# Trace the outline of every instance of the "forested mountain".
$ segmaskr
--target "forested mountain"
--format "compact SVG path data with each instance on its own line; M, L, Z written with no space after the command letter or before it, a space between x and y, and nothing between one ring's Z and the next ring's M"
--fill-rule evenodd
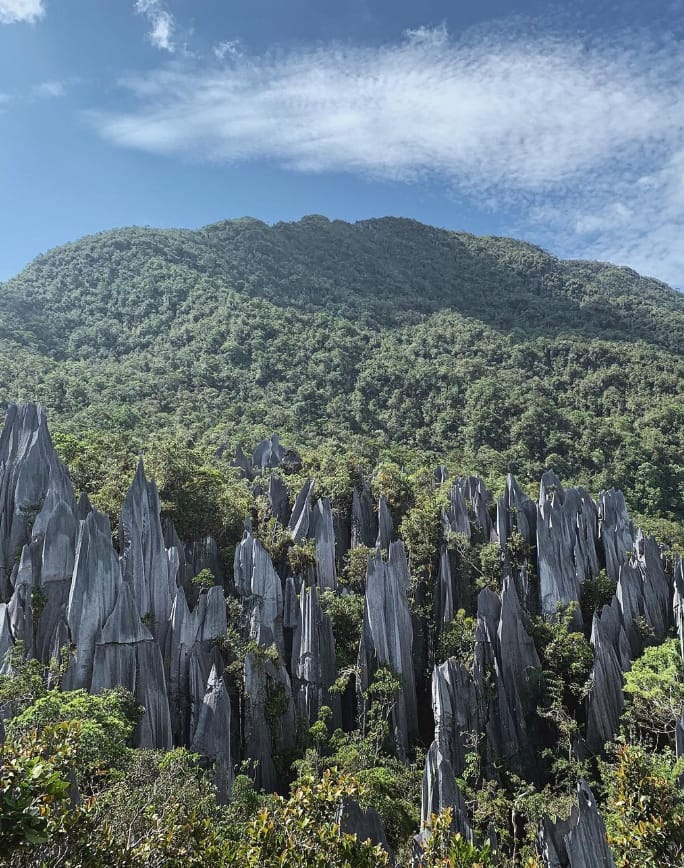
M0 864L11 867L120 868L462 866L466 868L621 868L682 865L684 858L684 295L626 269L589 262L563 262L526 243L441 231L406 220L382 219L352 225L311 217L272 227L247 218L193 231L130 229L107 232L52 251L0 287L0 401L8 405L0 435Z
M276 430L298 448L336 442L356 450L402 446L450 458L464 469L486 474L495 486L508 469L531 482L547 467L595 489L613 484L625 490L634 509L681 519L678 495L683 487L684 295L624 268L589 262L562 262L527 243L438 230L409 220L388 218L351 224L314 216L270 226L250 218L224 222L198 230L123 229L88 237L40 256L18 276L0 286L0 400L39 400L48 410L55 430L79 435L88 430L120 435L134 451L159 432L177 432L211 448L264 437Z

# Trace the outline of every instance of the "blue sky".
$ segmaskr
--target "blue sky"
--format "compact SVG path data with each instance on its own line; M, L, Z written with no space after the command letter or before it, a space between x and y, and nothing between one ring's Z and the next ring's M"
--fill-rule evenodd
M311 0L0 0L0 280L10 277L41 251L89 233L122 225L195 226L246 214L271 222L314 213L350 220L392 214L479 234L513 235L537 243L561 256L607 259L684 287L684 0L556 3L489 0L346 0L334 4Z

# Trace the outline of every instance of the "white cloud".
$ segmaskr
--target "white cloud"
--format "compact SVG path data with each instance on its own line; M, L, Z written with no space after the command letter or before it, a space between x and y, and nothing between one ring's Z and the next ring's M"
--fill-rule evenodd
M343 171L403 181L433 177L491 207L497 203L522 213L525 231L566 254L588 251L633 264L681 285L684 280L684 205L678 161L684 162L684 50L672 39L659 45L629 34L588 44L578 40L478 32L469 38L452 41L443 27L410 31L399 44L376 47L332 46L252 57L236 53L226 67L170 66L123 82L136 103L128 112L99 112L92 116L103 136L122 145L157 153L228 162L264 158L304 172Z
M136 0L135 5L136 12L145 16L149 21L151 28L148 34L149 41L157 48L173 53L175 49L173 38L175 27L175 21L173 15L164 9L163 0Z
M43 0L0 0L0 23L34 22L40 18L45 14L45 9Z
M55 80L48 80L36 85L32 89L32 95L41 98L58 98L64 96L67 91L63 82Z
M240 46L241 44L239 40L225 40L219 42L214 45L212 50L214 55L218 60L223 61L226 57L235 58L241 56L242 52Z

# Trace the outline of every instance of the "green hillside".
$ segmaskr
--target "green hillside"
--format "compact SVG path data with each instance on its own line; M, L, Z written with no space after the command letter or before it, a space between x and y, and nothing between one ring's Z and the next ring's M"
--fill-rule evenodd
M337 444L356 451L402 447L447 458L466 469L498 476L512 470L523 479L535 479L550 465L562 476L597 488L614 484L624 489L635 510L682 519L684 400L684 295L630 270L592 262L563 262L524 242L443 231L408 220L389 218L350 224L313 215L295 223L268 225L252 219L223 222L198 230L123 229L88 237L40 256L15 278L0 286L0 401L38 400L46 406L54 429L69 434L97 431L122 438L134 449L159 431L190 438L208 449L242 440L247 445L274 431L298 448Z

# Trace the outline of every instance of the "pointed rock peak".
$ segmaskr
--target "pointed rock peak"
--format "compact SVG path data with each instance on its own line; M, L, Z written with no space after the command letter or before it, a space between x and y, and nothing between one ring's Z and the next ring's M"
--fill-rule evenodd
M87 494L84 491L80 496L77 507L77 512L79 520L84 520L89 513L92 512L93 508Z
M380 495L378 506L378 531L377 544L381 549L388 550L394 537L394 525L387 499L385 495Z
M565 498L565 492L561 482L557 475L552 471L546 471L542 476L540 483L539 504L541 509L548 501L552 501L562 504Z
M502 603L500 597L490 587L485 587L479 593L477 599L477 619L481 618L487 623L490 628L496 629L501 613Z
M152 634L142 622L131 587L124 582L120 585L118 595L114 608L102 629L98 644L132 644L142 641L152 640Z

